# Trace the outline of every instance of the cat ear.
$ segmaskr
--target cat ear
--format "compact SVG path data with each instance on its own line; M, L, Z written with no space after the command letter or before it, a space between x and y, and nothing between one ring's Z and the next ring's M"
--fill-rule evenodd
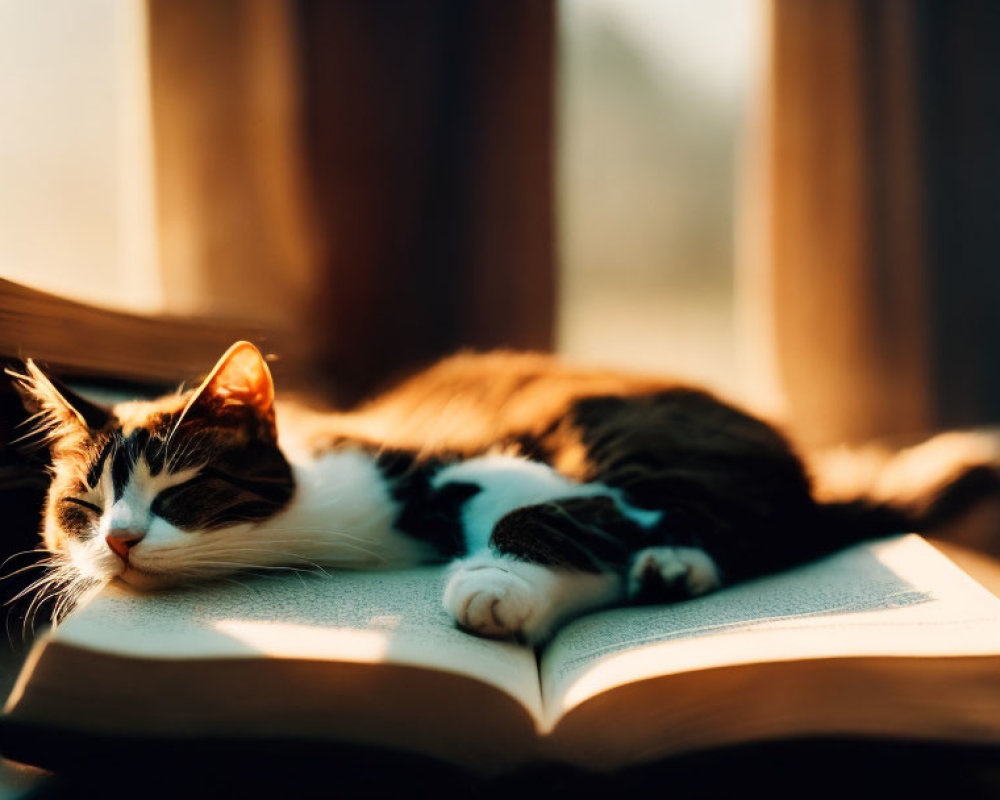
M9 368L5 370L19 394L26 410L31 414L35 432L54 446L72 440L76 440L104 427L113 418L110 411L80 396L58 381L47 375L29 358L24 364L24 372L20 373Z
M220 359L186 404L183 415L202 412L216 418L245 418L248 413L274 433L274 386L270 371L263 357L254 345L246 341L239 341L232 345Z

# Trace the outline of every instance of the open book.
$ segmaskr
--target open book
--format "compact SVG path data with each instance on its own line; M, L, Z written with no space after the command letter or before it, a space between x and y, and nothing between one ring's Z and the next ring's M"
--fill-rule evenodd
M679 604L608 610L570 623L539 653L518 644L481 639L457 630L441 607L443 567L393 572L245 578L195 589L146 596L110 586L38 642L7 704L8 719L73 731L160 737L287 737L381 745L494 773L533 761L560 761L602 771L720 744L803 735L862 735L1000 743L1000 602L921 538L911 535L859 546L803 567Z

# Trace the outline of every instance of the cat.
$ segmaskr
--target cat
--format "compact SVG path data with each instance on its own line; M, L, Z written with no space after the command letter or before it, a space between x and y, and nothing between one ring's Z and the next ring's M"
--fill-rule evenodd
M42 538L53 565L41 583L68 599L114 579L148 591L255 568L385 569L441 562L451 563L442 603L457 625L474 634L540 643L567 620L589 611L627 603L663 603L702 595L733 583L788 567L860 540L915 529L919 522L895 508L859 501L823 504L814 500L803 463L775 427L702 391L660 379L564 366L548 355L503 352L454 355L355 410L300 417L298 436L278 432L274 385L267 364L252 343L236 342L197 388L153 400L102 407L71 392L28 360L22 373L11 373L40 436L50 447L52 479L45 506Z

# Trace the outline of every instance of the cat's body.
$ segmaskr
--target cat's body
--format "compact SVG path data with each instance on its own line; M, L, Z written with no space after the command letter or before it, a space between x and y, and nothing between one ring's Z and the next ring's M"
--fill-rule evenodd
M700 391L649 378L566 368L546 356L502 353L450 358L356 411L315 416L294 441L277 435L271 377L256 348L241 342L229 350L200 388L185 394L101 410L55 386L31 362L19 383L30 407L39 412L52 448L54 477L46 510L43 540L58 562L51 582L65 581L71 590L117 577L139 588L156 588L256 567L392 568L432 562L453 563L443 602L460 625L476 633L542 639L567 617L622 602L659 602L702 594L729 583L789 566L856 540L908 528L910 520L887 509L814 503L803 466L781 435L765 423Z

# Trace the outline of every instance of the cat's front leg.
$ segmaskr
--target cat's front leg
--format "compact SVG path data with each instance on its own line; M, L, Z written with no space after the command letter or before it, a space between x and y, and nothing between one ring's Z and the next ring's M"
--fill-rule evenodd
M524 642L535 643L545 640L562 621L585 612L614 604L622 597L624 582L619 574L597 574L536 564L486 551L461 561L454 567L445 589L444 604L461 628L480 635L495 637L513 636Z
M515 636L530 643L544 640L565 620L586 612L615 604L624 598L626 584L623 567L634 544L637 528L622 517L609 497L580 497L520 508L502 517L495 527L487 549L456 563L447 584L443 604L462 628L484 636Z

